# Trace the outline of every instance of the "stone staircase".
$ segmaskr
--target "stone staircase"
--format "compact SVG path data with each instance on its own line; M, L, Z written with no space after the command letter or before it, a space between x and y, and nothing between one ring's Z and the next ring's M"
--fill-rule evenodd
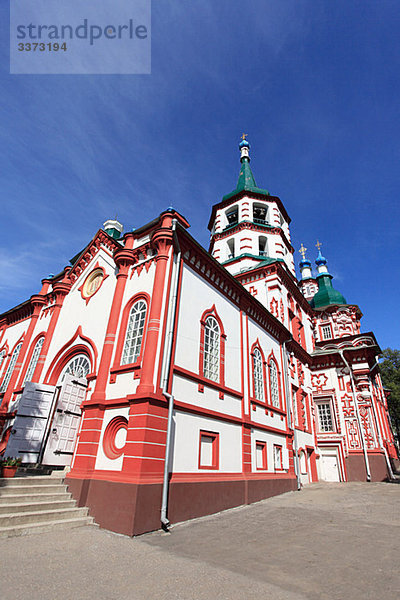
M76 527L93 524L93 518L88 515L88 508L76 508L76 502L72 498L64 482L62 470L51 475L39 476L21 476L8 479L0 478L0 537L9 537Z

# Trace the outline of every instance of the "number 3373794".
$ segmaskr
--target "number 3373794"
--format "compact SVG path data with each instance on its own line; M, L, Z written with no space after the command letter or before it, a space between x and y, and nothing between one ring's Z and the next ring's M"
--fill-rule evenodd
M60 44L56 42L49 42L47 43L18 43L18 51L42 51L40 52L47 51L67 51L67 46L66 42Z

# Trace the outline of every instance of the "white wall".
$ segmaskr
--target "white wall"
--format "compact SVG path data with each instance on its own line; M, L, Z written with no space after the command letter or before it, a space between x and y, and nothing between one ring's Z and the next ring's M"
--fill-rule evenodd
M284 460L284 454L287 454L286 441L286 437L271 433L256 428L252 428L251 433L251 438L252 472L265 472L264 470L260 470L256 468L256 442L266 442L267 450L267 472L275 472L274 463L273 446L278 445L282 446L282 457Z
M43 376L46 376L51 362L62 347L69 342L76 332L78 327L81 326L82 334L92 340L96 347L99 354L99 360L103 343L116 281L114 264L112 258L101 248L74 283L69 293L65 298L48 352L43 371ZM94 268L97 263L104 268L107 275L98 291L91 298L87 304L79 289L88 275Z
M129 415L129 407L121 407L113 409L109 409L104 412L104 416L102 424L101 433L96 458L95 469L100 470L106 470L121 471L124 457L124 453L119 457L115 459L111 459L106 456L103 450L103 439L105 430L111 420L118 416L122 416L128 419Z
M204 312L214 305L223 325L226 336L225 345L225 386L241 391L241 374L240 365L241 361L240 344L240 310L212 286L191 270L188 266L184 265L183 270L181 294L175 359L175 363L179 366L194 373L199 373L200 333L201 329L200 320Z
M209 472L216 472L215 469L199 469L199 448L200 430L211 431L219 434L219 467L218 472L233 472L237 473L242 471L242 451L241 426L201 416L174 411L173 472L178 473Z

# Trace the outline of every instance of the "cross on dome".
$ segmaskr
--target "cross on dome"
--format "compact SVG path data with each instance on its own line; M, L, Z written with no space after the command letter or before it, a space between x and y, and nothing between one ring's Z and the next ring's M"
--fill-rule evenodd
M303 246L303 243L301 243L301 248L300 246L299 252L302 256L303 260L305 259L305 254L307 250L308 249Z

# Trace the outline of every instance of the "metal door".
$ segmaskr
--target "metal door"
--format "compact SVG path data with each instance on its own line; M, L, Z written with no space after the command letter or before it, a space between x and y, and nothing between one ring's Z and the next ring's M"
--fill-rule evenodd
M338 463L337 454L325 454L321 453L322 467L322 480L329 482L340 482Z
M86 396L87 383L85 378L80 379L72 375L66 374L63 381L49 428L42 460L43 464L58 466L67 466L71 464L76 438L78 432L81 416L81 412L80 407Z
M8 443L5 452L5 456L20 457L24 463L37 463L39 458L40 453L46 432L46 428L53 403L55 392L55 386L27 382L20 398L16 416Z

